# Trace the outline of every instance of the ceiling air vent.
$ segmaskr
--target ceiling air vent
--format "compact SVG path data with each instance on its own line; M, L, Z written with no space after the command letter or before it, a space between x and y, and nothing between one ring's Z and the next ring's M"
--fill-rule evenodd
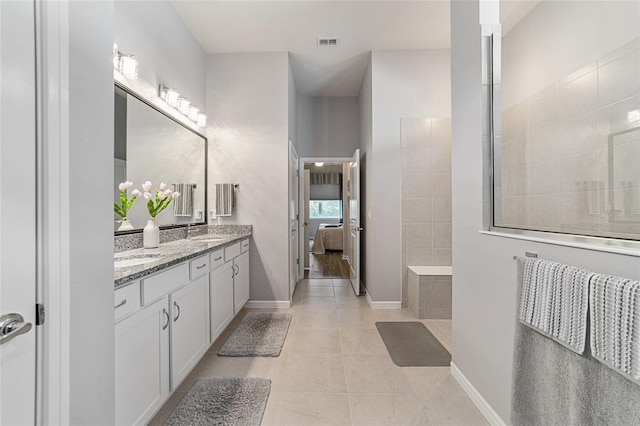
M321 47L322 46L337 46L338 44L338 38L336 37L325 37L321 38L317 38L317 46Z

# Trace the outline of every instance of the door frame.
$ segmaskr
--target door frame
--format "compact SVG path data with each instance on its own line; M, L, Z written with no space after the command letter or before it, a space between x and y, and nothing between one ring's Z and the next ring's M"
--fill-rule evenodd
M289 281L288 285L289 289L289 301L291 301L298 282L303 276L300 272L300 266L304 267L303 262L300 262L300 247L299 242L300 220L299 220L301 213L299 209L300 205L300 180L299 157L295 148L291 140L289 140L289 149L288 153L289 157L288 164L289 171L288 176L288 181L292 172L295 171L297 184L297 188L289 182L289 193L288 197L289 203L294 199L294 192L297 191L298 198L297 213L297 218L293 217L290 205L288 209L288 232L295 230L296 234L295 243L291 243L292 238L289 234L287 235L289 248L289 269L288 271ZM292 260L293 250L297 244L297 258L298 264L296 269L296 276L292 278L293 265L291 264ZM295 279L296 284L291 289L291 282ZM295 220L296 224L293 228L290 223ZM292 162L295 166L292 171Z
M36 2L35 24L36 32L36 75L37 204L37 303L44 304L46 311L44 324L36 328L37 343L36 390L36 424L70 424L70 260L70 230L69 215L70 211L69 112L69 100L67 95L69 88L69 6L67 1L57 2Z
M307 163L321 162L330 163L348 163L352 161L352 157L300 157L299 160L298 170L302 172L304 171L304 165ZM305 192L304 179L299 179L299 213L300 217L304 217L304 214L307 208L305 205ZM304 232L302 232L303 224L304 220L298 221L298 231L299 253L304 253L304 250L309 250L308 244L304 239ZM304 262L301 262L299 270L300 278L301 280L304 276Z

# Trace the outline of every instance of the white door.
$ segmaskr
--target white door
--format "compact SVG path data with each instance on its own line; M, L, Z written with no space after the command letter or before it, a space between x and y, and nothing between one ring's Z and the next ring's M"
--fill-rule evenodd
M360 169L359 164L360 152L357 148L350 162L349 185L349 220L350 238L349 251L350 277L351 283L356 295L360 295L360 234L363 229L360 225L360 205L359 201L360 195Z
M310 170L304 168L303 164L301 162L300 170L304 170L304 175L302 184L303 190L302 192L304 197L303 212L304 219L303 226L303 244L301 245L304 255L304 268L309 270L310 264L310 224L309 210L310 196Z
M7 325L0 340L0 425L26 425L35 423L36 367L36 343L35 320L36 286L36 148L35 44L34 1L0 1L0 192L2 196L0 200L0 321Z
M299 276L299 251L298 230L299 216L298 207L299 201L298 190L299 186L298 181L299 177L298 170L298 157L293 145L289 141L289 221L290 225L289 230L290 234L289 247L290 254L289 259L289 270L290 292L289 298L291 301Z

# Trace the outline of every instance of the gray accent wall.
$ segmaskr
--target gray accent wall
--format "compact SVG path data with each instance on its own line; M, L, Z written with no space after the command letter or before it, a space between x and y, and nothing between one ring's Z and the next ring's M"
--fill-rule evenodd
M253 224L253 232L250 263L251 285L250 300L289 301L288 270L284 266L288 264L288 201L289 80L288 75L289 60L287 52L270 52L265 53L234 53L209 55L207 63L207 111L209 116L207 134L210 143L209 158L209 199L214 200L214 184L220 182L232 182L240 185L236 193L236 208L232 217L215 219L212 223L225 224Z
M299 156L304 158L321 157L351 157L358 146L359 119L358 98L354 97L319 97L297 96L297 115L299 146Z
M448 49L436 50L373 51L371 66L371 146L367 147L368 137L363 138L362 143L366 150L366 225L365 230L366 238L367 290L373 302L402 302L402 217L401 194L401 118L417 117L445 118L450 116L450 53Z

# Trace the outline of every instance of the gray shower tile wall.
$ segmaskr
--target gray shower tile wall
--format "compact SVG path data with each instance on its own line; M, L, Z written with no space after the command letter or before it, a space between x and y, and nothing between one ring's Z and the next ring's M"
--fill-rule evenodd
M640 239L640 117L640 37L627 44L584 66L525 100L506 109L502 114L502 142L499 155L501 170L496 189L497 225L520 228Z
M452 215L451 200L451 123L449 118L403 118L401 122L401 149L402 175L401 186L403 271L402 286L403 306L407 307L408 281L407 266L451 266L451 219Z

